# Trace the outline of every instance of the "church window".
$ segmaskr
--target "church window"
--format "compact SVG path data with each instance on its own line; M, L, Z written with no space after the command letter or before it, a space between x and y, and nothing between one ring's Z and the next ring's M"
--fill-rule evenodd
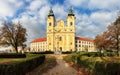
M71 27L73 24L71 21L70 23Z
M62 37L59 37L59 41L62 41Z
M49 26L51 26L51 22L50 21Z

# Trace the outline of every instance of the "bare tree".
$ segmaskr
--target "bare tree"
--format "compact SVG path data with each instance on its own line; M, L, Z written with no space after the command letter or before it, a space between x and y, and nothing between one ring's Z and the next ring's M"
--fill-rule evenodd
M27 34L26 33L26 29L22 26L20 22L16 23L11 22L9 23L4 22L3 25L3 26L0 31L0 37L1 41L0 39L0 45L5 46L12 46L15 50L17 54L18 52L18 46L23 46L25 41L27 40L26 36Z

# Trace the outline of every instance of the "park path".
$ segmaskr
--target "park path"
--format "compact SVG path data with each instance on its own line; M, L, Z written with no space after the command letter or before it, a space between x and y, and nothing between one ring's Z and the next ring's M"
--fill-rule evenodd
M57 65L56 66L45 73L42 74L45 75L78 75L78 73L73 67L69 66L69 64L64 61L63 58L64 55L53 55L56 57Z

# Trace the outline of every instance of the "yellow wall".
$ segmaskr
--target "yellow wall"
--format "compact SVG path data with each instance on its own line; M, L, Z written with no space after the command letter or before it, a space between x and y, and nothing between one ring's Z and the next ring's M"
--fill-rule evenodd
M75 20L75 17L73 16L68 16L67 19L67 25L65 25L63 20L60 20L56 22L57 24L56 26L55 23L55 17L53 16L48 16L47 21L47 50L56 51L61 51L59 50L64 51L74 51L75 49L75 22L74 24ZM72 25L70 24L72 21Z

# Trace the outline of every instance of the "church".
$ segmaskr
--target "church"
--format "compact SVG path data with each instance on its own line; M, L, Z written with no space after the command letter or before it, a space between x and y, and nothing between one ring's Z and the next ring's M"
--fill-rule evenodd
M68 14L66 18L66 22L62 21L64 20L59 20L57 21L55 17L54 13L52 9L50 9L47 17L46 33L46 37L42 38L40 38L33 40L30 44L30 51L35 52L51 51L56 52L62 52L73 51L71 52L78 51L90 51L88 52L94 51L95 48L93 40L87 38L77 37L76 38L75 20L75 18L76 20L75 15L72 8L70 8Z

